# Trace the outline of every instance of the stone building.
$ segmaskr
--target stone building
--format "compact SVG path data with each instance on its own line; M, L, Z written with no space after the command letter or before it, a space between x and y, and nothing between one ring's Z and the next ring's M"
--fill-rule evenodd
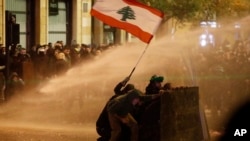
M49 43L49 42L54 43L59 40L64 42L66 44L70 44L74 40L80 44L97 44L95 45L114 43L123 43L129 39L130 35L124 31L105 25L100 21L94 18L90 14L91 7L95 1L91 0L0 0L0 15L2 15L0 18L0 44L6 44L6 35L5 33L7 24L5 19L7 15L6 16L6 11L10 12L16 16L16 23L20 25L19 29L19 33L20 37L19 44L26 48L28 50L34 45L41 44L41 45Z

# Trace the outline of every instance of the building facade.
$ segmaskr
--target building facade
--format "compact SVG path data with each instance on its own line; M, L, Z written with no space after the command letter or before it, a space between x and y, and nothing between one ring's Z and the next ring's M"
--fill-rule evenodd
M125 31L113 28L103 24L102 22L94 18L90 15L90 11L93 4L93 0L0 0L0 13L2 16L0 19L0 44L6 44L6 25L9 23L6 23L6 11L10 12L16 16L16 23L20 25L20 30L19 34L20 40L19 44L25 48L30 49L34 45L40 44L41 45L50 43L54 43L57 41L62 41L66 44L70 44L74 41L80 44L94 44L101 45L99 44L120 43L124 43L127 39L128 35Z

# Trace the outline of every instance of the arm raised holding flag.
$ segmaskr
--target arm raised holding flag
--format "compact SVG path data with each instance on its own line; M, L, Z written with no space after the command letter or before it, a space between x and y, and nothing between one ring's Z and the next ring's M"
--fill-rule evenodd
M110 26L122 29L132 34L137 37L142 41L146 43L147 43L147 45L142 54L139 58L135 66L132 70L128 77L130 78L132 75L136 67L145 53L147 49L149 44L161 22L163 17L163 13L157 9L151 7L144 4L140 3L135 0L97 0L91 10L91 15L102 21Z
M153 36L162 20L163 14L158 10L148 6L140 3L135 0L97 0L91 10L91 15L102 21L110 26L122 29L132 34L137 37L142 41L149 44ZM138 140L138 125L136 121L130 113L126 113L131 109L127 109L134 106L140 101L138 97L140 92L138 91L132 91L127 94L117 98L109 102L107 106L110 125L111 127L111 137L110 141L117 141L119 137L121 130L121 121L130 127L131 133L131 140L136 141ZM135 69L142 57L149 45L147 45L135 66L127 78L123 85L125 85L128 81L132 75ZM117 115L116 111L124 111L121 109L125 109L125 114L121 115ZM123 100L127 99L128 101Z

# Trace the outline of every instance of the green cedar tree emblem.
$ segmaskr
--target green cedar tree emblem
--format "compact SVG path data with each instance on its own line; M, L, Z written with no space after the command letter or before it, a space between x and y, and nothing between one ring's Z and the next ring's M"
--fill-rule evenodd
M131 19L135 20L135 13L131 7L127 6L122 8L118 11L117 12L118 14L122 14L122 18L121 19L122 21L126 21L127 19Z

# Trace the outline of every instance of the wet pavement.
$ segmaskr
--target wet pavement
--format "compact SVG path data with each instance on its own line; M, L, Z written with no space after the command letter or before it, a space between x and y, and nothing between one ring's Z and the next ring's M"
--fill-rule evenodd
M34 127L30 125L29 126L25 125L19 125L15 126L15 125L0 124L0 141L94 141L97 139L97 135L94 129L96 128L82 125L82 127L77 126L65 127L38 127Z

